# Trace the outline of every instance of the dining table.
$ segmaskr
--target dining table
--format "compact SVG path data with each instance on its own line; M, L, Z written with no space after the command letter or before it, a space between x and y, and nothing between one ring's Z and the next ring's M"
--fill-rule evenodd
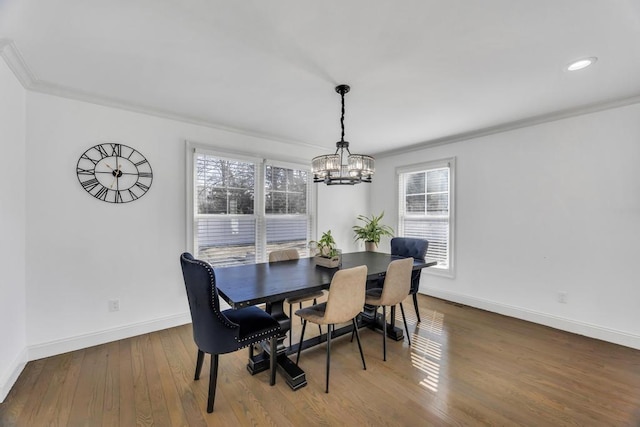
M235 309L256 305L265 304L265 310L280 323L281 333L278 338L276 358L279 372L294 391L307 384L305 372L288 357L295 352L301 344L303 349L319 344L326 339L326 334L308 339L302 343L287 347L285 338L291 327L291 321L284 309L284 301L288 298L293 298L316 291L329 289L333 275L339 270L363 265L367 265L367 287L381 287L389 263L402 257L379 252L365 251L341 254L339 267L329 268L318 265L315 257L310 257L287 261L258 263L215 268L216 286L220 297ZM253 375L269 368L269 358L273 356L269 354L268 346L264 346L257 352L251 347L247 369ZM382 320L375 307L365 306L357 322L358 327L382 328ZM403 340L403 329L395 327L395 313L392 312L387 335L396 340ZM437 261L429 259L414 259L413 269L417 270L435 265ZM331 338L351 332L353 326L349 325L335 330Z

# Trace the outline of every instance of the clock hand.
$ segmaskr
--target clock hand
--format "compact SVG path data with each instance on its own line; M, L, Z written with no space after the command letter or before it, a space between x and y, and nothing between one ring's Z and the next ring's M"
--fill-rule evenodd
M120 171L121 165L116 163L117 168L114 171L109 164L105 163L106 166L113 171L112 174L114 178L109 188L113 188L114 182L116 185L116 189L119 189L119 183L118 179L122 174L121 169Z
M122 175L122 171L120 170L121 166L121 164L117 164L116 179L116 189L119 190L119 182L118 178ZM117 162L117 156L116 158L116 164Z

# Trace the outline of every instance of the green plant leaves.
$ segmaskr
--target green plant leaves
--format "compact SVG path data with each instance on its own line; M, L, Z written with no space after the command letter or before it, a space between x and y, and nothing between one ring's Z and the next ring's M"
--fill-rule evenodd
M379 243L382 236L388 236L393 237L394 233L392 228L386 225L380 223L380 222L384 216L384 211L379 215L377 216L373 214L369 217L362 215L358 215L357 220L362 221L365 225L356 225L352 227L355 235L354 240L361 240L365 242L373 242L377 244Z

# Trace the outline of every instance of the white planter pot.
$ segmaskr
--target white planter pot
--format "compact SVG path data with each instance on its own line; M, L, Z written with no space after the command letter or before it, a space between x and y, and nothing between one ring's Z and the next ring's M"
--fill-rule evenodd
M365 250L371 252L376 252L378 248L378 246L376 243L372 242L365 242Z

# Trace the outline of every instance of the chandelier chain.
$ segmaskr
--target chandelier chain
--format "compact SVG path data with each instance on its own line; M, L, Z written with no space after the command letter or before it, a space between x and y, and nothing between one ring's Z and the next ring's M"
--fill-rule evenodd
M342 131L341 136L341 142L344 142L344 131L345 127L344 126L345 106L344 95L345 95L344 91L341 91L342 106L341 115L341 127Z

